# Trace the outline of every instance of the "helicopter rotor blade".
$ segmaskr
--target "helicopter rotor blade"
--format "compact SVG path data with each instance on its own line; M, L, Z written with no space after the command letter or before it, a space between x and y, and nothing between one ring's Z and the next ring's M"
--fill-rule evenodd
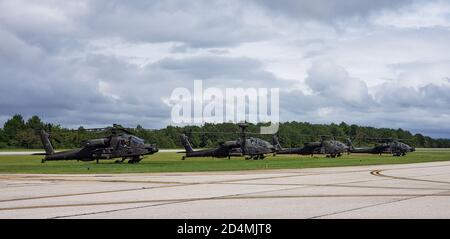
M77 129L73 131L82 131L95 132L112 131L116 130L124 132L128 134L134 134L134 133L130 131L133 129L129 128L126 128L118 124L113 124L113 126L93 128L87 128Z
M210 132L206 131L208 132L185 132L188 134L238 134L241 132Z
M131 130L130 128L126 128L121 125L117 124L113 124L113 128L119 130L120 130L128 134L134 134L129 130Z

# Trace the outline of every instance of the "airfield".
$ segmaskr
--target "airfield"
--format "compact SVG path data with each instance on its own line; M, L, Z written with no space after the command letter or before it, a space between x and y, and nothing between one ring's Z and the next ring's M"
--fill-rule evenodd
M177 154L173 152L164 152L156 159L149 158L142 161L142 165L114 164L109 161L98 164L79 162L54 162L42 164L38 163L38 156L26 156L20 155L0 156L0 218L450 218L450 150L421 150L404 157L361 155L347 155L337 159L292 156L287 158L277 156L258 161L238 159L231 160L201 159L182 161L178 159L171 161ZM148 167L155 166L172 161L174 165L194 163L189 167L163 167L158 169L171 171L184 170L193 172L141 172ZM195 166L199 164L217 164L227 171L210 171L200 168L195 172ZM117 167L134 173L115 173ZM256 166L250 170L243 170L239 167L248 167L247 163ZM358 161L361 166L338 166L348 164L358 165ZM281 170L275 167L293 167ZM70 171L58 171L68 167ZM333 162L328 166L322 162ZM112 166L114 174L108 171ZM311 166L311 162L321 163ZM50 171L40 171L41 167ZM7 169L16 173L6 173ZM426 155L433 158L427 160ZM129 167L140 170L133 171ZM279 164L286 161L291 163Z

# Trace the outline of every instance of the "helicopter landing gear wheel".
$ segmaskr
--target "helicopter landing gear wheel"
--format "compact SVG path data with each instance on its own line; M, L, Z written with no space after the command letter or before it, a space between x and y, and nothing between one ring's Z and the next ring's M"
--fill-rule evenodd
M131 159L127 162L131 164L132 164L140 162L142 159L138 156L135 156L131 157Z

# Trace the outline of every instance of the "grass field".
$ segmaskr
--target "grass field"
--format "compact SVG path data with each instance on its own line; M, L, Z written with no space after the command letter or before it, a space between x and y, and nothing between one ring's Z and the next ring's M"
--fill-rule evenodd
M388 155L379 156L377 155L345 155L339 158L332 159L321 156L312 157L308 156L287 155L270 156L263 160L245 160L239 157L230 160L226 159L202 158L189 158L184 161L180 160L182 154L166 152L148 156L138 164L117 164L112 160L105 160L97 164L93 162L59 161L41 163L42 156L0 156L0 173L42 173L46 174L55 173L86 173L90 174L99 173L128 173L161 172L184 172L207 171L245 170L268 169L282 169L326 167L368 165L409 163L440 161L450 160L450 150L426 151L419 150L404 157L395 157Z
M24 149L8 148L2 148L1 150L0 148L0 152L12 152L17 151L24 152L39 151L43 151L43 149Z

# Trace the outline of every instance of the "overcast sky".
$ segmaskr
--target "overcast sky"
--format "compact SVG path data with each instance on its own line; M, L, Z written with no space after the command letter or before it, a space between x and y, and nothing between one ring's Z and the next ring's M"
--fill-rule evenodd
M450 1L335 0L293 1L126 1L44 1L0 0L0 124L17 112L25 116L38 115L46 121L69 127L110 125L114 122L133 127L139 124L148 128L160 128L170 124L170 107L166 102L175 87L192 87L195 79L204 80L206 86L225 87L280 87L281 121L308 121L314 123L344 122L377 127L401 128L435 137L450 137Z

